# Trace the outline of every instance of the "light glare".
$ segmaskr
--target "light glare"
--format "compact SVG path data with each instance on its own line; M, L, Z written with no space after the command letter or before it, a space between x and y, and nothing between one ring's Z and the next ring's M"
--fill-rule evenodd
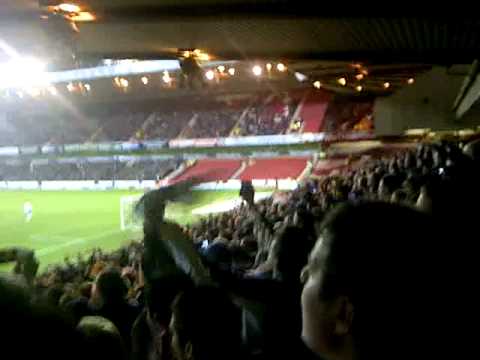
M257 65L255 65L254 67L253 65L252 71L255 76L261 76L262 72L263 72L261 66Z
M47 88L50 94L54 96L58 95L58 92L55 86L50 86Z
M213 70L208 70L205 74L206 78L211 81L212 80L215 78L215 75Z
M92 13L88 12L81 12L79 13L78 13L69 17L70 20L76 22L88 22L93 21L96 19L94 15Z
M34 58L15 58L5 63L0 63L0 88L26 88L46 86L48 83L46 74L44 70L45 68L45 64Z
M59 5L58 4L58 9L62 11L72 13L76 13L80 12L81 8L77 5L68 3L63 3Z
M164 71L162 78L162 81L163 79L164 83L169 84L172 80L172 78L170 76L168 71Z

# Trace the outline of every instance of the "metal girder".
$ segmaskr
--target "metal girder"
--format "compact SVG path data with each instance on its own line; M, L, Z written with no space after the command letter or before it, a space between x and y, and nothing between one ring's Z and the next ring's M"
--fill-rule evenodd
M453 109L455 112L455 118L458 120L463 116L480 97L480 65L478 60L475 60L472 65L470 73L467 75L457 96L454 103Z

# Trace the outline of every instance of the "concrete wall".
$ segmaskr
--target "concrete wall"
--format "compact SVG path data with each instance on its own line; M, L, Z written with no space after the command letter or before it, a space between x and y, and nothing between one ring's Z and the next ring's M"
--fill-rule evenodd
M430 71L419 76L413 85L405 86L391 96L377 99L374 108L375 128L376 135L395 135L402 134L406 129L429 128L433 130L459 129L473 126L480 125L480 111L472 108L461 120L456 120L452 107L468 70L460 72L447 71L446 67L435 67Z

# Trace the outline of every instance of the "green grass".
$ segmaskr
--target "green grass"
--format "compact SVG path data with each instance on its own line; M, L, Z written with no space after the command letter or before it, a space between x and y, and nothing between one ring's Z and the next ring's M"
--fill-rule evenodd
M0 248L15 246L20 246L35 249L38 258L42 269L49 264L61 262L67 256L74 256L79 253L84 253L95 247L100 247L106 250L113 250L133 239L139 239L141 234L128 231L120 231L120 197L127 195L133 195L139 193L122 191L90 192L75 192L39 191L37 192L0 192ZM188 202L176 203L169 205L166 216L182 224L186 224L196 221L200 217L191 214L192 210L210 203L232 199L238 196L238 191L193 191ZM31 222L26 224L23 213L23 204L27 201L31 202L33 207L33 217ZM7 270L11 268L11 264L2 264L0 270Z

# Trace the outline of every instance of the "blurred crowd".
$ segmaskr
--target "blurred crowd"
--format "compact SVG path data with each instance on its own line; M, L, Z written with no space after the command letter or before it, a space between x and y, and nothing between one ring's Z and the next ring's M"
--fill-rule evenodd
M237 136L283 134L288 128L297 103L290 99L286 93L281 99L271 94L263 94L257 98L247 97L238 100L234 98L200 98L173 100L156 103L138 104L134 103L104 104L92 106L74 113L49 108L21 109L9 112L0 117L0 146L31 146L94 143L118 141L167 140L179 138L202 138L229 137L233 130ZM245 109L249 109L247 114L242 118Z
M48 358L199 359L276 359L289 356L299 359L383 359L430 358L453 355L457 357L471 345L463 331L470 318L475 261L470 261L475 234L476 215L469 207L479 203L477 151L453 143L421 144L415 149L372 160L358 170L344 170L342 174L308 180L294 191L275 193L272 197L257 203L246 197L241 206L229 212L205 218L198 223L184 227L162 220L168 202L187 190L181 184L146 194L139 206L144 216L144 240L111 253L94 250L89 256L70 259L35 276L38 267L32 252L2 254L5 259L17 259L16 277L0 279L0 300L4 327L9 329L4 344L53 344L39 348L37 356ZM17 359L28 351L21 347L15 348ZM42 333L39 329L51 327L52 331Z
M264 135L285 134L289 127L294 112L298 104L289 97L287 93L280 97L276 96L271 96L261 100L256 104L248 109L232 131L232 135L237 136L251 136Z
M178 167L181 161L173 159L169 160L145 159L133 159L126 161L118 161L111 158L101 158L94 161L90 161L86 158L81 158L60 162L53 159L35 161L21 160L0 164L0 181L45 181L92 180L96 181L105 180L158 180L163 178Z

